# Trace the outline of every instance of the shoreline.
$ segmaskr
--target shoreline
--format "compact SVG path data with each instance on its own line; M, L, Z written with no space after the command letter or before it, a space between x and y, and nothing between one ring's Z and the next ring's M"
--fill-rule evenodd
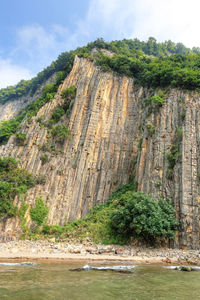
M8 262L27 261L51 263L57 263L100 262L119 262L127 263L127 262L139 264L164 265L200 265L200 250L187 250L163 248L146 248L130 246L106 245L95 244L91 242L87 242L82 244L78 243L67 242L43 241L44 240L38 241L20 240L22 241L13 241L2 243L0 243L0 262Z

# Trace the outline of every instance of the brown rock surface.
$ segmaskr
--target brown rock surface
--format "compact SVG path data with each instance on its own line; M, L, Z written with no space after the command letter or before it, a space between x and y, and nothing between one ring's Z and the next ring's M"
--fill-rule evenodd
M0 156L13 156L20 161L21 166L36 174L40 173L46 176L46 184L37 186L28 192L27 200L28 204L34 204L36 197L47 199L49 208L48 223L62 225L71 220L82 217L96 204L105 202L113 191L118 187L128 182L130 175L135 174L135 179L138 183L138 189L146 193L151 193L155 196L161 196L168 197L173 199L181 226L174 246L194 248L199 248L199 160L200 154L199 133L200 125L199 112L200 96L194 93L190 94L174 89L169 92L165 103L158 112L148 115L142 99L149 95L148 90L134 86L134 80L124 76L119 76L109 72L101 72L93 63L86 59L76 57L72 71L61 86L53 101L42 107L30 124L23 123L21 131L27 134L27 144L23 146L16 146L15 138L11 137L8 144L0 147ZM48 142L48 129L40 127L37 121L38 117L45 116L45 121L49 119L53 110L64 101L59 92L73 85L77 87L77 91L71 115L64 118L64 124L68 126L71 132L72 141L66 140L61 152L57 154L48 152L49 162L42 166L40 158L42 153L37 146ZM173 176L170 180L168 175L169 163L167 157L173 144L177 144L180 153L179 158L173 170ZM15 232L19 227L19 221L14 218L2 223L2 233ZM145 124L152 124L155 128L155 133L150 135ZM182 134L181 140L177 140L177 129ZM28 218L28 224L32 223Z

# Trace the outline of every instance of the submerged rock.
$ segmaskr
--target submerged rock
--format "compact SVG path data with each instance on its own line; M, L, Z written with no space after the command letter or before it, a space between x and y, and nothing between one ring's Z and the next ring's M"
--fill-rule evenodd
M183 266L179 267L180 272L181 271L184 271L189 272L194 271L191 267L187 266Z
M104 271L112 271L122 273L132 273L132 270L136 267L134 266L109 266L95 267L87 265L83 266L82 268L78 268L70 269L70 271L89 271L93 270Z
M173 270L183 271L187 272L196 271L200 271L200 267L196 266L165 266L164 268L170 269Z

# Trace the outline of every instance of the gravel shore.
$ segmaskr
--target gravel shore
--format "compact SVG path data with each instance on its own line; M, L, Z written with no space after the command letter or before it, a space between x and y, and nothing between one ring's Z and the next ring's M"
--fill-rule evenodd
M81 243L83 244L67 242L57 242L53 239L49 241L32 241L26 240L16 241L12 241L4 243L0 243L0 261L17 260L45 260L49 261L56 260L82 260L87 261L96 260L100 260L133 261L137 263L166 264L185 264L200 265L200 250L186 250L162 248L148 248L125 246L95 244L91 242Z

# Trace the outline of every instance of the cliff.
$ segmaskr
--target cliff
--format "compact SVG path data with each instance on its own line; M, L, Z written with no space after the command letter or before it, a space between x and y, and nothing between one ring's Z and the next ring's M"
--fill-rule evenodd
M48 202L49 211L47 223L63 225L67 222L85 216L94 205L105 202L114 190L131 179L138 182L138 190L158 196L168 197L173 200L181 226L175 242L175 246L193 248L199 248L199 172L200 133L199 128L200 124L199 111L200 98L198 94L172 89L166 93L164 104L158 107L145 104L144 99L150 96L151 91L145 88L139 87L134 84L134 79L108 72L103 72L90 61L84 58L76 57L72 71L60 86L57 93L52 101L44 105L30 122L23 121L20 131L26 134L27 138L26 146L17 146L15 136L11 137L6 145L0 146L0 155L13 157L20 161L21 166L36 174L43 174L47 177L45 185L38 185L29 191L25 201L31 205L35 203L36 197L41 197ZM63 146L58 145L55 151L46 151L49 160L43 165L40 158L44 151L40 150L44 144L50 144L48 128L38 123L38 118L42 117L44 122L49 120L55 108L64 103L60 93L70 86L75 86L77 90L75 99L70 114L64 116L62 122L71 130L71 140L66 139ZM1 223L2 238L21 234L19 217L12 217ZM20 199L15 199L16 203L20 206ZM31 226L31 220L29 216L27 224ZM4 109L4 116L8 114Z

